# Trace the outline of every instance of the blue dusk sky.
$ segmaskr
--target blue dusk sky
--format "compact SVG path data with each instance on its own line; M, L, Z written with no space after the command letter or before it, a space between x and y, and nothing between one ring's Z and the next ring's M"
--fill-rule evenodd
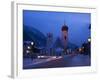
M84 42L87 42L88 37L90 37L90 33L89 26L91 23L91 14L89 13L84 13L68 12L57 12L45 11L41 11L27 10L23 10L23 24L30 27L35 27L33 28L37 29L45 35L49 32L53 34L54 38L58 38L56 37L61 36L61 27L62 27L64 23L64 21L67 26L68 26L69 30L68 32L69 34L69 41L79 46L82 46L80 45Z

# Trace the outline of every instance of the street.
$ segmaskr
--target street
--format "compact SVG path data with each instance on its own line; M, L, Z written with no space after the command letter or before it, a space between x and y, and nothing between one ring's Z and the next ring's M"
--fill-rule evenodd
M44 59L32 59L34 60L28 59L24 59L23 65L23 69L29 69L44 68L50 68L65 67L73 67L86 66L90 66L91 64L91 60L89 56L87 55L64 55L66 56L59 57L55 57L51 56L50 58Z

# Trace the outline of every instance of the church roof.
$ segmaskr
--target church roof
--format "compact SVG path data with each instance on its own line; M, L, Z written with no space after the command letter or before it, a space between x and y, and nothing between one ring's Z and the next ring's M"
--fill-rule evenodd
M63 25L61 30L64 31L68 31L68 26L64 24L65 25Z

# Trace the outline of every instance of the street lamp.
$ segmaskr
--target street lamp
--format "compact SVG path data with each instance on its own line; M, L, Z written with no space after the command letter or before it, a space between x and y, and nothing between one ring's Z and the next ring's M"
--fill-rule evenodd
M88 42L91 42L91 40L92 39L88 38Z
M31 42L31 45L34 45L34 42Z
M26 53L30 53L30 51L28 50L26 50Z
M26 47L29 49L31 49L31 47L29 46Z

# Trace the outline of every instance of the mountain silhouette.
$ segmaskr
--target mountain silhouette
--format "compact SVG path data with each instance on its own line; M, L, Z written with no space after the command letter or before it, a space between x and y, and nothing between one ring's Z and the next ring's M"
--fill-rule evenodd
M33 41L35 44L35 46L40 47L46 46L46 38L44 34L38 30L33 27L29 26L23 25L23 41Z

